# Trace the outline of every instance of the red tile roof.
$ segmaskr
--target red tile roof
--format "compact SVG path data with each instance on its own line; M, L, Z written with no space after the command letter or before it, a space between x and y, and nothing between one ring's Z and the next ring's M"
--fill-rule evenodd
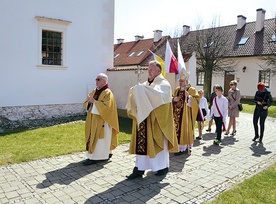
M242 29L237 30L237 25L224 26L216 28L220 32L226 33L228 38L226 46L229 48L225 54L224 52L224 57L231 57L254 56L266 55L271 54L271 48L276 50L276 42L271 42L271 38L273 34L276 34L276 18L271 19L264 20L264 28L259 32L255 32L256 22L252 22L246 23ZM153 59L153 55L147 50L150 50L165 60L165 53L166 41L168 38L172 49L177 58L176 48L177 38L171 38L168 36L164 36L156 43L153 42L153 38L136 41L128 42L114 45L114 56L118 55L118 57L114 58L114 66L116 69L111 70L124 70L137 69L137 65L140 65L142 67L147 67L149 61ZM197 33L205 31L209 29L205 29L201 30L191 31L186 35L181 37L181 46L183 56L186 62L190 57L192 52L196 50L192 47L191 49L190 43ZM238 45L238 43L242 37L249 37L246 43L242 45ZM136 56L140 51L144 51L140 56ZM128 56L133 52L135 53L131 56Z
M155 43L153 38L143 40L128 42L123 43L114 45L114 58L117 54L118 55L114 60L114 67L120 66L135 65L145 65L146 67L148 60L145 59L153 59L152 55L148 50L155 52L161 47L165 46L166 40L167 39L171 37L167 36L163 36L159 41ZM136 55L142 51L145 51L140 55L138 56ZM134 52L133 56L129 56L129 55Z

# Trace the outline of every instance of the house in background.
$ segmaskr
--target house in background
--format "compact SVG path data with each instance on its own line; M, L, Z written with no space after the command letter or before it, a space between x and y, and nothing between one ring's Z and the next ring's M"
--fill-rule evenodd
M86 98L88 92L95 87L95 79L99 72L106 72L106 69L113 66L114 12L114 0L85 0L81 1L69 0L61 0L57 1L51 0L46 1L28 0L23 1L11 0L0 2L0 15L1 35L0 42L1 46L0 75L0 126L11 121L39 119L78 115L84 113L83 106L83 102Z
M154 58L153 54L148 50L150 50L157 55L163 59L165 59L166 42L172 40L170 36L162 36L162 30L155 30L153 38L143 39L143 36L135 36L135 40L130 42L123 42L123 39L118 39L118 43L114 45L114 67L107 70L107 73L109 77L109 87L114 93L119 111L119 115L125 115L125 105L126 107L128 93L130 88L139 82L144 83L142 82L146 81L148 76L147 69L149 61L153 60ZM167 73L166 77L172 86L172 90L178 85L177 76L173 73ZM194 62L194 70L195 68L195 60ZM188 67L190 65L186 62ZM190 63L193 60L189 60Z
M232 71L225 71L212 78L212 85L219 84L224 87L224 94L226 95L229 88L229 82L234 79L238 81L238 88L241 90L242 98L254 98L257 83L260 81L264 82L271 92L272 96L276 97L276 91L275 87L276 83L271 74L272 67L268 67L263 59L264 56L268 56L273 54L273 49L275 56L276 44L276 18L265 20L265 9L256 9L256 22L246 22L246 17L241 15L237 16L237 24L233 25L218 27L219 32L223 33L227 33L227 46L230 48L225 57L233 60L236 65ZM183 47L187 46L196 33L201 31L188 31L182 37ZM196 82L195 87L200 90L204 84L204 72L196 71Z
M265 19L265 9L257 9L255 22L246 22L246 17L239 15L237 18L237 24L233 25L218 27L217 29L223 33L228 33L228 41L229 51L225 57L233 60L235 65L231 71L224 71L213 76L212 81L212 86L219 83L224 89L224 93L226 96L229 89L229 82L234 79L238 81L238 87L241 91L243 98L253 98L256 91L256 86L259 81L263 81L269 89L274 97L276 97L276 91L275 87L276 83L271 74L272 67L268 67L262 57L271 55L271 49L276 51L276 19ZM147 65L149 61L153 59L153 55L147 51L149 49L165 60L165 43L168 38L172 49L176 56L177 47L175 46L178 38L172 38L168 36L163 37L160 34L161 31L154 31L154 38L148 39L142 39L137 37L133 42L124 42L119 38L118 43L114 45L114 68L107 69L110 80L109 84L114 91L117 103L119 109L125 109L129 88L137 83L137 75L135 72L139 65L144 72L141 78L141 82L147 80ZM198 90L203 88L204 82L204 73L199 70L197 66L196 50L190 50L189 54L183 50L186 68L190 71L190 84ZM188 47L191 41L200 30L190 31L190 26L184 25L181 43L182 48ZM173 90L178 84L177 75L169 73L166 77L169 81Z

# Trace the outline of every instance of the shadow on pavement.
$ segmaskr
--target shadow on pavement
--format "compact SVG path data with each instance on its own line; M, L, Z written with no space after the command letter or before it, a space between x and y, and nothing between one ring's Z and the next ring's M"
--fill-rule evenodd
M262 155L266 155L272 153L271 151L266 151L266 148L261 144L256 143L258 142L253 142L251 145L251 147L248 147L252 150L253 154L252 155L257 157L261 157Z
M220 153L222 148L224 147L220 145L211 145L209 146L203 146L203 151L205 152L201 155L206 156L210 156L215 154L219 154Z
M165 178L165 174L164 176L156 176L151 172L144 178L139 178L132 180L124 180L118 183L107 190L103 192L97 194L89 198L85 203L85 204L96 203L113 203L116 199L116 203L145 203L152 198L160 193L161 189L169 185L169 183L161 183L161 181Z
M46 179L41 182L43 183L39 183L36 187L40 189L47 188L54 184L68 185L77 180L91 173L99 170L103 168L105 164L109 163L111 161L106 161L97 163L90 166L84 166L82 163L83 161L75 163L70 163L70 164L63 168L48 172L45 174L46 178Z
M202 138L203 136L203 140L214 140L216 137L216 133L206 133L204 134L203 134Z
M170 166L169 171L172 172L182 172L184 168L185 164L188 159L190 155L187 153L186 153L182 155L176 156L172 153L170 155Z
M237 142L239 142L239 140L233 136L222 136L223 138L221 141L221 145L233 145Z
M200 140L196 139L195 138L193 145L193 147L197 147L197 146L201 145Z

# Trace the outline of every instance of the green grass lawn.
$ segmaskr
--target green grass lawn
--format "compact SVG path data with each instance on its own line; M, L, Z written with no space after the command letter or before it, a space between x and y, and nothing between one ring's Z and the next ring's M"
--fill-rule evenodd
M84 121L78 121L49 127L33 129L34 130L23 130L15 132L5 133L0 133L0 166L10 164L30 161L50 157L84 151L85 146L84 135ZM236 185L231 189L219 195L212 203L216 204L225 203L245 203L243 204L252 203L276 203L276 163L269 168L265 170L253 177L246 180L240 184ZM131 127L131 120L127 118L120 118L119 119L120 128L119 139L119 144L127 143L130 141ZM252 100L243 100L243 112L252 114L254 110L254 105ZM276 106L274 105L269 108L269 116L276 118Z
M276 203L276 163L269 168L264 170L258 174L246 180L239 184L234 186L230 189L222 193L214 200L209 203L214 204L265 204L263 203L272 204Z
M45 158L50 157L84 151L85 150L84 127L84 121L78 121L76 122L63 124L50 127L40 128L15 132L7 133L0 133L0 166L3 165L23 162ZM131 120L127 118L119 118L120 129L119 138L119 144L127 143L130 141L131 127Z

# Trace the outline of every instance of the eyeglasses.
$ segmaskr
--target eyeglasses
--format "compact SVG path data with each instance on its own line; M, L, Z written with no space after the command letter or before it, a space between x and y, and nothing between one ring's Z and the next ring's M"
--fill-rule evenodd
M102 80L99 78L94 79L97 81L98 81Z

